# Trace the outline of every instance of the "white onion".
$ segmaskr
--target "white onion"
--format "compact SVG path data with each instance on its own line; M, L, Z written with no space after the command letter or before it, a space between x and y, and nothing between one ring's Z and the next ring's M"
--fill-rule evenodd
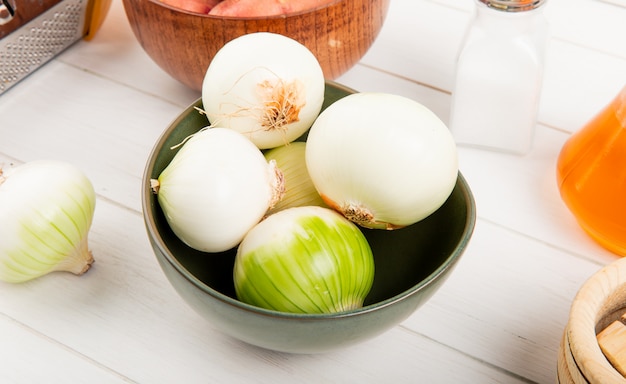
M268 163L259 149L244 136L232 130L223 128L209 128L196 133L183 145L167 167L162 171L157 180L152 180L152 187L158 195L158 201L172 230L184 243L197 250L208 252L222 252L234 247L241 241L248 230L260 221L271 206L282 197L284 190L282 184L282 175L272 162Z
M207 114L212 126L231 128L244 134L261 149L271 148L286 144L301 136L311 125L321 109L324 96L325 82L321 66L313 54L305 46L294 40L283 35L264 32L259 32L241 36L225 44L213 58L205 74L202 89L203 110Z
M94 259L88 248L88 235L94 214L96 199L94 189L90 181L79 169L68 163L50 160L38 160L0 171L0 280L15 283L27 281L47 274L54 271L66 271L81 275L89 269Z
M374 276L374 261L371 249L365 237L356 225L333 210L316 206L305 206L286 209L271 215L250 230L238 248L234 268L234 283L238 299L246 303L273 310L296 313L332 313L360 308L371 288Z
M268 215L287 208L303 206L318 206L327 207L314 186L309 176L305 160L306 143L298 141L266 151L264 155L267 160L275 160L277 166L283 174L284 179L285 191L284 197L268 212Z
M431 214L443 204L454 188L458 173L457 151L453 138L445 124L431 111L420 103L401 96L382 93L356 93L339 100L322 112L312 127L307 140L306 163L311 179L325 202L353 221L365 227L392 229L403 227L421 220Z

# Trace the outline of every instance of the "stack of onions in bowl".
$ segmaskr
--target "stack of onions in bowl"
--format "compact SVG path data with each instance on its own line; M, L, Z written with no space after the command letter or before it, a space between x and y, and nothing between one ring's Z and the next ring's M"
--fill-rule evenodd
M340 99L323 110L325 82L322 70L314 55L303 45L283 35L260 32L242 36L226 44L217 54L206 72L202 92L203 113L208 117L208 125L185 140L170 163L152 184L159 203L173 232L190 247L205 252L220 252L237 247L233 276L238 299L249 304L278 311L300 313L332 313L360 308L372 285L375 267L371 249L359 227L397 230L422 220L444 204L457 182L458 164L455 143L447 127L428 109L415 101L395 95L380 93L355 93Z

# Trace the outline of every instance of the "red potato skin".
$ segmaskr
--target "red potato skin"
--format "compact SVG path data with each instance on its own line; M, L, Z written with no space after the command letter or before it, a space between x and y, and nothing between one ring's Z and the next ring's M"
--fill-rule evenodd
M218 4L223 0L160 0L164 3L173 7L191 12L202 14L207 14Z
M311 9L330 3L335 0L224 0L212 8L209 14L218 16L241 17L248 17L269 16L289 14Z

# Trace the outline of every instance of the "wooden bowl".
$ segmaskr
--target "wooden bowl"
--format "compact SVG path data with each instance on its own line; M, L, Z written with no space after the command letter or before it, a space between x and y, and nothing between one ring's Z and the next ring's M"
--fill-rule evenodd
M244 34L263 31L283 34L298 41L307 47L314 53L321 65L326 79L331 80L341 75L357 63L373 43L383 25L387 12L390 0L337 0L325 6L308 11L289 15L258 18L233 18L212 16L192 13L171 7L156 0L122 0L131 27L136 37L147 54L164 70L173 77L195 90L200 90L206 70L216 52L227 42Z
M577 294L572 304L568 322L563 336L557 364L559 383L588 383L599 384L626 383L626 379L609 361L603 352L596 336L610 324L619 319L626 311L626 259L619 259L603 268L586 281Z

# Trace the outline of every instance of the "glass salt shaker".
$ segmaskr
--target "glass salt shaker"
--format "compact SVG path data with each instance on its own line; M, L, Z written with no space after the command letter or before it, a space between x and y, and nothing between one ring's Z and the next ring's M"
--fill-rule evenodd
M475 0L476 10L457 61L456 76L452 97L450 128L458 144L525 155L531 149L537 120L545 57L545 50L548 34L548 24L543 14L544 0Z

